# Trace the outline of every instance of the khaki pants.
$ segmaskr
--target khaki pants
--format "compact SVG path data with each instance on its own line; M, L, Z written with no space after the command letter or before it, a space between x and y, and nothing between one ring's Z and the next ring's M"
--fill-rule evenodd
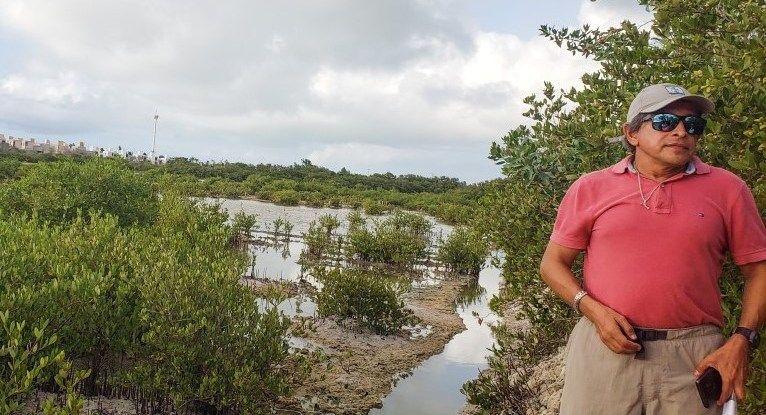
M633 355L617 354L608 349L599 338L596 327L584 316L575 327L568 342L566 354L565 381L561 400L560 415L591 415L606 414L610 415L705 414L721 414L721 409L716 404L705 410L697 392L693 372L696 364L708 354L722 345L724 340L719 328L711 325L699 326L686 329L669 330L667 340L645 341L644 346L646 355L644 359L635 359Z

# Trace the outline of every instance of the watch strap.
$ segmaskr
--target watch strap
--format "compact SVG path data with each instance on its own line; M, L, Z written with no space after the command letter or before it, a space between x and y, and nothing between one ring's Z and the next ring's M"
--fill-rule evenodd
M579 307L581 301L584 297L588 295L587 291L583 290L581 290L574 296L573 301L573 307L575 311L581 314L583 314L582 313Z
M734 330L733 334L738 334L744 336L750 346L751 353L758 347L760 338L757 331L749 328L740 326Z

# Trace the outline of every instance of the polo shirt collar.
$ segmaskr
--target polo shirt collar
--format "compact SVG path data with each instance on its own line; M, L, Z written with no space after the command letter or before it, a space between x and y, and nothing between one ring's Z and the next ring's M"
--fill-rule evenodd
M695 174L705 174L710 173L710 166L700 160L697 156L693 156L692 160L688 163L684 174L688 175ZM634 174L638 173L633 164L634 155L630 155L621 160L610 168L611 171L616 174L621 174L626 172L626 171Z

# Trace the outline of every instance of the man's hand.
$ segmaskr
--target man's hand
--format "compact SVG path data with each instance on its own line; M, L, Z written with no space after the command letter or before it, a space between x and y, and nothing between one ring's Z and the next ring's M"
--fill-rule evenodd
M745 380L747 375L747 371L749 344L743 336L739 335L733 335L723 346L714 351L703 359L697 366L694 373L695 377L699 377L707 367L713 367L717 369L721 376L722 380L722 392L717 402L721 406L728 400L731 395L733 390L738 400L743 400L745 396Z
M635 340L636 336L632 327L625 317L587 295L579 302L579 308L582 312L596 327L602 342L611 350L616 353L630 354L640 350L641 346L628 338ZM541 263L540 272L543 279L559 296L567 301L572 301L576 293L581 289L571 270L574 261L581 251L576 249L569 248L550 241L543 256Z
M612 309L600 303L589 296L585 296L580 304L580 308L585 316L591 320L595 325L601 340L609 349L616 353L625 354L630 354L635 353L641 349L641 346L633 341L637 339L633 328L626 318Z

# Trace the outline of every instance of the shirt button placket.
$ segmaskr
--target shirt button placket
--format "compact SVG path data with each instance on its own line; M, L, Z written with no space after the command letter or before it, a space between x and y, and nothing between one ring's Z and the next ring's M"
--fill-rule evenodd
M670 213L672 204L671 193L671 183L662 183L657 192L655 202L653 206L653 210L655 213L666 214Z

